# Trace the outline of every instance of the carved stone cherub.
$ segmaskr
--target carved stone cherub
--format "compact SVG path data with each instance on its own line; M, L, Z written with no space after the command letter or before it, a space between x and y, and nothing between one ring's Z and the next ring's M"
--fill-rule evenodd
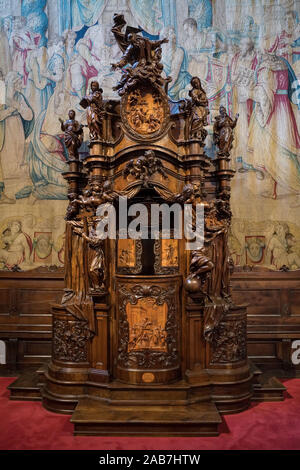
M91 81L91 90L90 94L86 96L80 101L80 105L85 109L87 109L87 121L90 133L90 140L103 140L103 114L104 110L103 97L102 95L103 91L100 87L98 81Z
M76 114L74 110L69 110L68 115L69 119L64 122L60 117L59 120L61 123L61 129L64 133L64 138L65 144L68 150L69 156L69 161L76 160L80 157L78 155L78 151L83 141L83 125L78 122L75 118Z
M239 115L237 113L234 120L228 115L224 106L220 106L219 111L220 115L216 116L214 125L213 130L213 136L214 142L219 148L219 154L229 156L233 141L234 137L233 130L236 126Z

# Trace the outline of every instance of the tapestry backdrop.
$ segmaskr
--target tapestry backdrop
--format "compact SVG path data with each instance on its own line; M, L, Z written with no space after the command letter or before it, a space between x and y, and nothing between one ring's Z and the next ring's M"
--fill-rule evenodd
M58 118L66 119L68 110L74 109L80 122L85 123L86 116L79 103L94 78L99 81L107 98L115 98L112 87L119 77L112 72L110 64L119 60L120 51L110 31L114 12L123 13L128 23L143 28L143 34L153 39L167 37L169 42L163 45L164 74L173 76L168 90L172 100L187 97L191 76L200 76L209 99L210 119L207 154L213 154L212 124L218 108L222 103L230 115L239 114L231 163L235 170L232 201L234 217L230 237L232 255L236 264L246 265L261 264L278 269L284 265L292 269L300 268L300 134L300 25L299 20L300 0L18 0L0 0L0 270L31 269L40 265L62 265L64 256L64 215L66 207L66 184L60 173L66 170L67 155ZM87 132L81 151L83 158L87 150Z

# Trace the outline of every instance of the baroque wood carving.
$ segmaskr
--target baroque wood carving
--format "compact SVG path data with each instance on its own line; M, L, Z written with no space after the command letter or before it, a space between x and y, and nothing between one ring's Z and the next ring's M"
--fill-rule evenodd
M212 363L229 363L241 361L246 359L247 353L246 337L247 331L247 323L245 318L238 318L238 319L222 321L214 333L212 341L213 348Z
M141 273L142 269L142 263L141 259L142 253L142 244L141 240L125 239L118 239L117 258L117 267L118 273L123 274L137 274Z
M209 113L207 97L199 77L193 77L187 97L177 102L170 100L167 91L171 78L163 74L161 45L168 41L163 38L152 40L142 35L140 28L128 26L122 14L115 14L111 30L122 53L120 60L112 65L113 70L120 69L121 77L115 88L120 98L116 100L107 100L98 82L92 80L89 93L79 102L86 112L90 136L89 153L84 159L79 159L78 150L82 140L82 128L75 119L75 114L71 109L68 121L61 123L70 157L64 177L68 183L69 203L66 214L65 270L65 290L61 304L53 307L53 357L48 369L45 390L45 400L54 409L73 408L77 396L88 395L92 383L92 393L104 407L108 399L116 417L115 403L153 405L158 402L189 407L191 402L217 402L218 409L225 410L229 402L233 411L248 407L251 392L251 376L247 362L245 307L237 307L231 298L230 279L232 264L228 250L228 236L231 221L230 182L235 172L230 168L230 152L238 116L232 119L223 106L214 119L214 159L204 154ZM142 229L143 237L131 237L133 222ZM156 240L157 233L163 234L166 221L170 236ZM203 230L199 230L199 206L202 214ZM154 222L154 209L158 205L161 213ZM138 223L132 214L145 211ZM108 220L114 222L112 230L103 228ZM230 383L230 391L224 390L224 380ZM173 235L182 228L182 236L177 239ZM175 207L183 217L175 219ZM70 388L74 385L74 397L70 400ZM186 220L184 215L187 208L190 215Z
M179 359L178 350L178 324L176 316L175 301L174 297L175 293L175 288L165 289L161 288L157 285L144 285L138 284L129 288L125 285L119 285L119 309L120 313L119 326L119 339L118 364L123 367L129 367L148 368L152 369L169 367L178 364ZM155 322L149 334L151 337L148 343L141 343L145 346L138 349L132 346L133 339L136 334L144 334L147 326L147 317L142 318L141 332L135 332L136 326L129 323L128 318L127 308L128 303L132 305L137 305L140 299L146 299L154 299L154 305L161 306L167 305L167 311L165 324L163 327ZM159 344L162 349L150 348L151 342L155 344L155 328L158 328Z
M156 274L173 274L179 272L179 259L178 240L170 238L171 239L165 239L161 239L155 240L154 245L155 262L154 263L154 270Z
M151 150L147 150L143 156L135 160L130 160L126 165L123 171L123 175L125 178L129 176L133 176L138 180L142 180L142 185L147 187L150 179L155 173L159 173L164 179L168 178L165 170L163 164L160 159L155 156L155 152Z
M91 338L91 334L87 326L86 322L82 321L54 320L53 325L53 357L59 361L82 362L86 362L88 359L88 355L87 351L89 338Z

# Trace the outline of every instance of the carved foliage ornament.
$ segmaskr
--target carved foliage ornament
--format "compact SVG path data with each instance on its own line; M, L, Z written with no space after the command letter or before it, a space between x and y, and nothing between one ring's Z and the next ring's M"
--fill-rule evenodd
M85 321L71 321L54 319L53 326L53 358L61 361L80 362L86 362L88 359L88 342L91 337L91 334Z
M226 320L221 322L215 331L212 341L212 363L228 363L237 362L246 359L247 353L246 337L247 331L247 322L245 318L239 318L232 320Z
M125 368L134 367L143 369L148 368L169 368L179 364L179 356L177 343L178 327L176 313L175 287L170 287L165 289L155 285L135 285L131 287L124 284L119 286L118 290L119 294L119 310L120 314L119 321L119 338L118 365ZM165 334L166 350L155 350L151 349L135 350L129 350L130 327L126 311L127 304L136 305L141 298L149 297L155 299L155 304L161 306L166 303L168 308L165 328L166 336Z

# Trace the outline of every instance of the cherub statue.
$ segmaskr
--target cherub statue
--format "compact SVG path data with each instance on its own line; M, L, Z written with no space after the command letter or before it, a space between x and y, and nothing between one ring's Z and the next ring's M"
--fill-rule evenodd
M174 196L174 200L177 202L182 203L194 203L195 199L194 190L193 186L191 183L187 183L183 188L181 193L179 193Z
M87 109L87 121L90 133L90 140L99 140L103 139L103 114L104 108L102 95L103 91L100 87L98 81L91 81L91 93L83 98L80 102L80 105L85 109Z
M216 201L216 206L218 214L221 219L226 219L230 221L232 216L232 214L230 206L230 192L225 190L224 190L219 194L219 198Z
M68 150L69 156L69 161L78 160L79 156L78 155L78 151L83 141L83 125L78 122L75 118L76 114L74 110L69 110L68 115L69 119L64 122L60 117L59 120L61 123L61 129L64 133L64 138L65 144Z
M167 180L167 175L164 167L161 160L157 157L155 156L155 152L152 150L147 150L144 155L144 157L146 160L146 164L148 168L148 172L149 176L157 172L161 174L165 180L166 178Z
M164 178L168 178L164 167L160 159L156 157L154 151L148 149L144 155L135 160L131 159L124 168L123 173L124 178L130 175L135 177L137 180L141 180L146 188L148 186L148 182L151 176L156 173L160 173Z
M212 201L209 203L205 203L204 205L205 227L208 232L215 232L213 233L219 232L224 230L224 224L222 220L219 220L219 216L217 208L217 201Z
M224 106L220 106L219 111L220 115L216 116L214 125L213 130L213 134L214 142L219 148L219 154L229 156L230 150L231 150L234 137L233 134L233 130L236 126L239 115L237 113L234 120L228 115Z
M114 191L113 192L112 183L107 179L103 184L98 181L92 181L90 184L91 189L84 190L83 195L76 200L80 205L85 207L89 210L91 208L96 208L100 205L104 203L111 202L116 198L118 194Z

